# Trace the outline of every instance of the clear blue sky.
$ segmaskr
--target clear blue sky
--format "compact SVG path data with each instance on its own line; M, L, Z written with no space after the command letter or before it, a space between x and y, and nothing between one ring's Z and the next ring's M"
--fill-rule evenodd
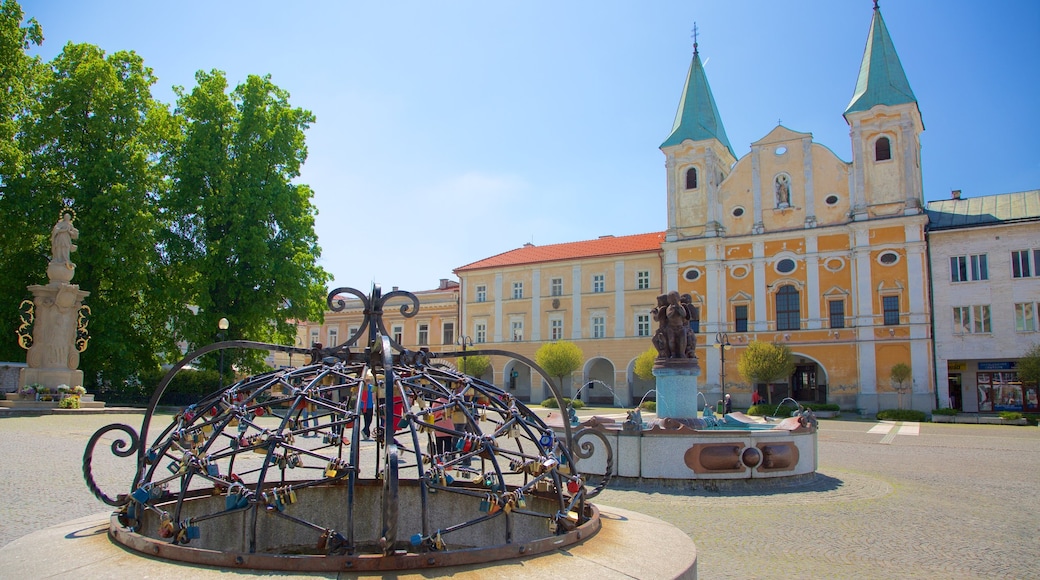
M386 2L226 0L139 1L21 0L24 11L41 22L46 40L38 54L49 60L69 41L94 43L108 52L126 49L137 51L159 79L152 94L172 106L174 85L193 87L195 70L223 69L234 86L250 74L271 74L274 82L291 93L291 103L314 112L318 120L307 133L309 157L299 181L315 188L322 265L333 274L336 284L368 290L372 282L414 290L432 289L456 267L532 242L539 245L663 230L666 226L664 158L658 147L670 131L692 52L691 28L698 23L700 52L727 132L738 158L777 124L808 133L847 162L851 159L848 127L841 115L852 95L872 13L872 0L724 1L408 1ZM926 200L943 199L955 188L970 197L1040 188L1037 103L1040 92L1040 2L1033 0L881 0L882 12L921 110L925 126L922 151Z

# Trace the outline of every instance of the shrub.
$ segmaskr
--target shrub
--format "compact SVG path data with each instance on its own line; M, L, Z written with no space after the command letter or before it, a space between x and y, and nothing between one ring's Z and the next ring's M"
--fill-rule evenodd
M61 399L58 406L63 409L80 409L80 397L77 395L72 395Z
M640 408L649 412L656 412L657 406L656 401L644 401L640 406Z
M941 409L936 409L932 411L932 415L936 415L953 416L958 414L960 412L956 409L948 408L939 408Z
M787 405L776 406L763 403L751 406L746 414L754 416L789 417L798 409Z
M1000 418L1006 420L1017 420L1022 418L1023 414L1020 412L1005 411L1001 411L999 414Z
M567 398L563 398L564 404L570 406L575 409L581 409L584 405L583 401L579 400L574 400ZM556 397L550 397L541 402L541 406L548 408L558 408Z
M820 411L840 411L840 405L833 403L807 403L802 406L809 409L815 412Z
M1023 414L1027 421L1027 424L1031 426L1037 426L1040 421L1040 414L1035 414L1029 413L1031 414Z
M925 413L921 411L904 409L890 409L877 412L876 418L880 420L908 421L917 422L925 421L926 417Z

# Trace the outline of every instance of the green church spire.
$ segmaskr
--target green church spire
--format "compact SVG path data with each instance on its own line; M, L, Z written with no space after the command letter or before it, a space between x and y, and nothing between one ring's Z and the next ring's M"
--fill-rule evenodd
M695 39L693 56L671 133L660 148L677 145L688 139L694 141L716 139L726 147L733 156L733 150L727 137L700 59Z
M849 113L866 111L877 105L892 105L918 103L911 89L880 11L875 0L873 17L861 65L855 92L845 112L846 117Z

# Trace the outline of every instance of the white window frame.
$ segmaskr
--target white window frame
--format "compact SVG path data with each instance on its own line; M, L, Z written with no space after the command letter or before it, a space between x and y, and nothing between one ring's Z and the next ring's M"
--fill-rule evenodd
M1037 271L1037 267L1040 267L1040 250L1017 250L1011 252L1012 278L1018 279L1034 277L1040 275ZM1030 258L1032 254L1036 263L1032 264ZM1037 266L1032 269L1031 266Z
M637 337L647 337L651 336L651 317L649 313L640 313L635 315L635 324L634 322Z
M456 335L455 328L455 321L446 321L442 323L442 344L446 345L450 345L454 344ZM450 329L450 337L448 334Z
M950 263L950 269L951 271L950 280L955 283L973 281L983 281L988 280L988 259L987 254L970 254L972 255L951 256ZM960 274L963 268L963 276Z
M476 286L475 290L476 296L476 302L486 302L487 298L487 286L482 284Z
M1037 308L1036 303L1030 302L1018 303L1014 305L1015 315L1015 328L1016 332L1037 332L1036 314Z
M424 322L417 324L417 337L416 344L419 346L429 346L429 323Z
M564 336L564 322L562 318L554 317L549 320L550 326L550 341L556 341L563 340Z
M597 339L606 338L606 315L603 313L592 313L590 316L590 326L592 338Z
M510 319L510 341L517 342L523 341L524 324L522 319Z
M592 274L592 293L601 293L605 292L605 274Z
M524 283L521 281L514 281L512 284L512 299L523 299L523 289Z
M650 270L642 270L636 272L636 290L645 290L650 288L651 281L650 274Z
M474 323L474 343L483 343L487 342L487 326L486 322L482 321L478 321Z
M957 335L972 334L992 334L992 318L990 305L972 305L970 306L959 306L953 307L953 334Z
M392 333L395 342L399 344L403 344L403 325L394 325L392 328Z
M563 277L556 277L550 279L550 296L554 296L554 297L563 295Z
M328 342L326 346L335 346L339 344L338 337L338 327L329 327L327 330L327 336Z
M310 342L312 345L320 342L320 328L313 328L310 332Z

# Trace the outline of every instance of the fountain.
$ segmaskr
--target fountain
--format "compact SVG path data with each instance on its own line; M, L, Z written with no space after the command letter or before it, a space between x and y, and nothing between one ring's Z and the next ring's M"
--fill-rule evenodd
M574 440L586 453L578 460L582 470L598 473L609 472L623 479L677 481L695 484L699 480L711 480L713 486L724 480L755 482L795 481L813 477L817 468L816 437L817 423L812 411L800 408L792 417L771 420L734 413L716 416L703 393L697 390L698 363L694 354L696 338L688 329L689 314L684 316L682 306L690 301L674 292L658 297L658 307L652 311L660 326L652 340L659 353L653 368L657 381L657 419L644 424L640 408L629 411L627 420L618 422L611 418L594 416L584 421L570 420L566 426L575 428ZM703 413L699 416L697 410L698 396L704 401ZM563 425L557 420L549 422L557 429ZM582 441L594 433L599 440Z

